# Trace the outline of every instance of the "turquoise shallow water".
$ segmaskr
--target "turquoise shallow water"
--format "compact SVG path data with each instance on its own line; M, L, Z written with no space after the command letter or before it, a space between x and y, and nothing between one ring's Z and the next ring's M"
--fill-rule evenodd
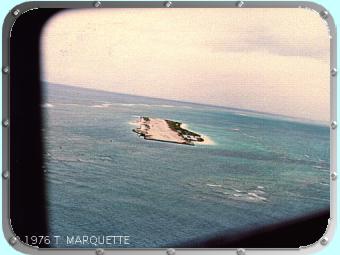
M226 230L244 230L282 221L324 209L329 207L329 131L328 127L270 115L232 109L110 93L58 85L46 84L44 110L45 158L48 210L50 234L64 237L72 235L90 236L130 235L130 244L123 247L163 247L197 238L205 238ZM186 123L190 130L209 136L216 144L191 146L144 140L131 131L133 127L130 123L139 115L171 119ZM59 243L51 246L58 247L70 247L62 237Z

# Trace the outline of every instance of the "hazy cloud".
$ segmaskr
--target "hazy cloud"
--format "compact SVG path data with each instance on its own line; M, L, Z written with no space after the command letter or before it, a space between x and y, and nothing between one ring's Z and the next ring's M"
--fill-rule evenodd
M248 109L322 121L329 121L329 37L327 28L323 20L315 13L302 9L174 9L111 9L66 11L56 16L49 21L44 30L42 43L43 79L52 82L116 92L213 104Z

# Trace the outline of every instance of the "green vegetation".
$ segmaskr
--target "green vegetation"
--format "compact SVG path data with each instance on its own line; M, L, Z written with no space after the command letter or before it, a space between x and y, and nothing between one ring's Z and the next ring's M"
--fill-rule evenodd
M170 129L172 129L172 130L177 132L182 135L188 135L198 137L203 140L204 139L200 138L200 135L191 131L181 128L180 126L182 123L174 121L169 120L165 120L167 123Z

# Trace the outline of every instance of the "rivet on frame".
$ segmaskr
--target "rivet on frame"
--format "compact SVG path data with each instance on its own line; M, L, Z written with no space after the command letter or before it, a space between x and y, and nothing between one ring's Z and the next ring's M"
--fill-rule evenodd
M240 8L244 6L244 2L242 1L238 1L240 2L237 2L236 6Z
M16 10L13 10L12 14L15 16L18 16L20 14L20 10L18 9L14 9Z
M96 255L103 255L104 253L104 249L98 248L100 249L96 249Z
M332 172L331 175L330 175L332 180L336 180L337 176L336 172Z
M169 255L175 255L176 253L175 249L171 248L169 248L168 250L167 248L166 254Z
M331 74L333 77L337 75L337 70L338 69L334 68L331 70Z
M18 242L18 239L14 236L9 239L9 243L13 246L14 245Z
M8 179L9 175L9 173L6 169L4 172L3 170L2 176L4 179Z
M98 8L102 5L100 1L95 1L97 2L93 2L95 3L93 4L95 8Z
M321 245L325 245L324 246L328 244L328 238L327 237L323 237L320 241Z
M8 127L9 125L9 120L8 119L4 119L2 122L3 127Z
M337 127L337 122L336 121L332 121L331 126L332 129L336 129Z
M239 255L245 255L246 253L245 249L241 248L239 248L238 250L237 248L236 254Z
M8 74L9 72L9 68L10 67L6 66L5 67L4 66L2 70L4 74Z
M329 15L329 13L325 10L320 12L320 16L324 19L327 19Z
M171 1L169 1L165 3L165 7L170 8L168 7L172 7L172 5L173 5Z

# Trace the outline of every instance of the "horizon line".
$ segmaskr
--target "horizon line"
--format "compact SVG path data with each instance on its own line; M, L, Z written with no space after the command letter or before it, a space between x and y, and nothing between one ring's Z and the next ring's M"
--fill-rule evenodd
M244 109L235 107L227 106L216 105L200 103L187 101L181 101L174 99L167 99L163 98L146 96L133 94L117 92L92 88L85 88L73 85L71 85L60 83L56 83L48 81L41 80L41 82L46 83L53 85L69 87L80 89L102 92L112 93L116 94L129 96L142 97L150 99L154 99L170 101L180 103L185 103L204 106L209 107L221 108L223 109L240 111L259 114L265 115L269 115L274 117L278 117L287 118L291 120L295 120L298 122L307 123L317 125L328 126L329 122L330 121L315 120L303 118L299 118L291 116L280 114L275 113L258 111L249 109Z

